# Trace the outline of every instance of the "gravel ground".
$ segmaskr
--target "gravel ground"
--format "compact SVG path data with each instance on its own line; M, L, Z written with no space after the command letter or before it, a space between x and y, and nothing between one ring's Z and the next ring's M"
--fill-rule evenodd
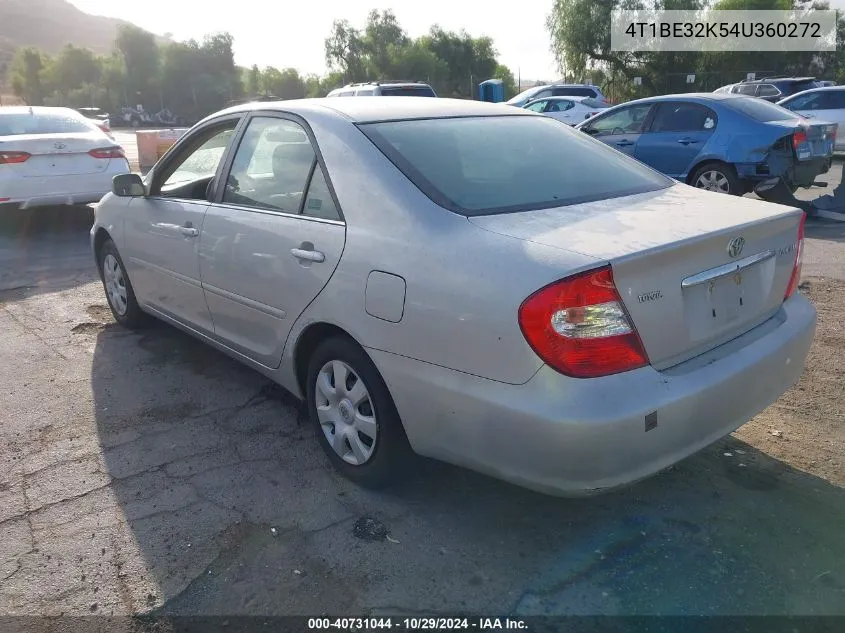
M775 404L733 435L664 473L625 490L590 499L568 500L541 496L455 467L425 462L418 477L388 492L369 493L336 476L322 455L298 404L257 374L163 324L132 334L113 324L87 251L88 209L25 213L0 221L0 614L300 614L502 612L517 614L845 614L845 494L843 388L845 281L823 274L845 255L841 225L811 223L804 291L819 308L819 326L804 378Z

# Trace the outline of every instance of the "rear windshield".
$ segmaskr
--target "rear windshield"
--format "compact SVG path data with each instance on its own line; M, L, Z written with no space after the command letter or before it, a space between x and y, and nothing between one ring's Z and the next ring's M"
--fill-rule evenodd
M81 115L74 115L62 113L0 113L0 136L51 134L88 133L96 129Z
M424 86L426 87L394 87L396 88L383 87L381 91L382 96L405 96L428 97L435 97L436 95L430 87Z
M791 119L796 119L796 114L780 106L764 100L751 97L742 97L744 98L730 99L721 102L726 106L738 111L760 122L779 121Z
M617 197L661 189L672 185L671 180L559 121L539 115L518 115L411 120L363 124L359 127L374 143L417 187L437 204L463 215L476 215L547 208Z

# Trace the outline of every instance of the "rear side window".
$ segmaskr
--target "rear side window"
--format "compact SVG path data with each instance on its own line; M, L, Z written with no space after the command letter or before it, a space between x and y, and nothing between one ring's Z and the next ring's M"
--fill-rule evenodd
M758 89L757 96L762 97L769 97L781 95L781 91L773 85L769 84L761 84Z
M457 213L467 216L555 207L657 190L670 186L672 181L632 159L549 117L517 115L413 120L363 124L359 127L389 159L423 192L436 203Z
M796 115L785 108L763 100L754 98L738 98L723 100L722 104L729 108L740 112L748 116L757 121L764 122L794 119Z
M803 91L818 87L817 81L809 80L810 81L794 82L783 82L780 84L776 84L780 91L786 94L794 94Z
M357 91L356 96L371 96L375 93L373 89L361 89Z
M845 90L831 90L824 92L825 96L825 102L824 100L825 109L845 109Z
M435 97L436 95L430 87L426 86L416 87L409 86L407 87L382 87L381 92L382 96L403 96L426 97Z
M80 114L50 113L18 113L10 114L0 113L0 136L31 135L67 134L78 133L89 133L98 129Z
M608 107L606 104L596 99L590 98L584 98L580 103L585 106L589 108L599 108L604 109Z
M651 132L687 132L711 130L715 128L716 120L716 114L707 107L692 103L662 103L657 106L657 110L651 126Z

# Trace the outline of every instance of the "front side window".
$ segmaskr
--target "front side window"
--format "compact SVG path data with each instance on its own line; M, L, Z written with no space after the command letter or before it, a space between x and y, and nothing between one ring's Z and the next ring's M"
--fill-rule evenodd
M360 124L359 128L405 175L411 182L436 203L454 212L469 216L562 206L656 190L671 186L672 181L642 164L550 118L518 115L429 119Z
M527 105L525 109L535 112L544 112L546 107L547 101L545 100L539 100Z
M199 132L195 139L186 146L180 149L178 155L165 166L165 170L156 180L161 183L160 192L166 195L168 191L188 183L209 180L214 177L223 158L224 153L232 138L238 121L233 120L221 125ZM173 194L181 197L185 193L180 189ZM158 188L154 184L154 190Z
M240 205L298 214L307 182L316 159L316 155L308 137L302 127L293 121L267 117L257 117L250 122L237 150L224 190L223 201Z
M758 86L755 84L742 84L738 86L737 93L749 96L756 96Z
M710 130L715 129L716 115L709 108L693 103L660 103L658 107L651 126L651 132L690 132Z
M554 96L572 96L595 97L597 96L595 90L589 88L577 87L570 87L566 88L560 88L554 89Z
M382 96L401 96L424 97L434 97L436 96L433 90L427 86L408 86L404 87L382 87L381 92Z
M627 107L597 118L588 126L588 133L598 137L607 135L624 134L633 134L642 133L644 124L652 107L651 103Z

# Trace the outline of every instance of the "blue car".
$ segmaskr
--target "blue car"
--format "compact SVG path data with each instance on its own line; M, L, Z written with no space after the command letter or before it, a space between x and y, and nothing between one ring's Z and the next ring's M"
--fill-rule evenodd
M811 186L818 175L828 171L831 164L837 125L833 123L810 121L784 108L757 98L721 93L695 93L655 97L632 101L609 109L574 127L673 178L702 189L743 196L763 182L767 187L782 181L792 190Z

